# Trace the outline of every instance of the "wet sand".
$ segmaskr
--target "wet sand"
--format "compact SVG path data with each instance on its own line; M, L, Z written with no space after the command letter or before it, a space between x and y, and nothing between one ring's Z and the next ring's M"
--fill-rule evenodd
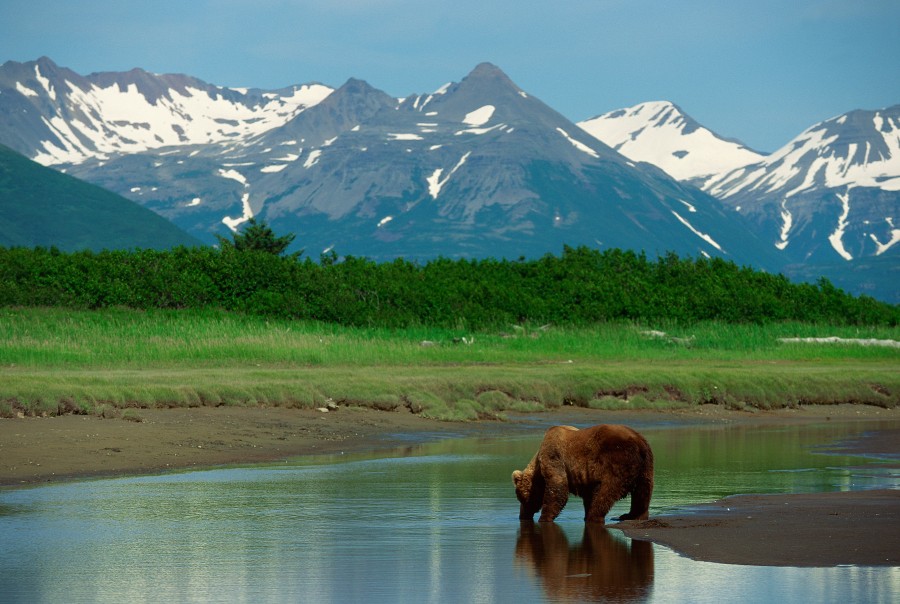
M663 544L694 560L756 566L832 566L848 564L867 566L900 566L900 490L878 490L811 494L771 495L745 495L730 497L696 508L696 513L652 518L646 522L628 521L618 525L628 537Z
M326 413L314 410L237 407L139 410L140 422L84 416L0 419L0 487L10 488L91 477L154 473L187 468L256 463L309 455L378 450L455 436L491 436L541 430L548 425L572 423L776 423L833 420L879 419L900 421L900 411L849 405L753 413L730 411L710 406L680 412L596 411L573 408L531 416L510 415L508 421L444 422L426 419L406 412L388 412L359 408L344 408ZM750 495L728 498L693 509L688 513L610 525L633 538L661 543L697 560L750 565L829 566L843 564L900 565L900 490L804 495ZM835 448L879 455L900 455L900 428L871 432L853 442L839 443Z
M82 478L150 473L182 469L275 461L299 456L358 451L372 451L396 446L402 442L400 435L421 435L423 439L483 432L491 427L485 422L461 424L431 420L407 413L385 412L361 408L346 408L326 413L308 409L220 407L139 410L140 421L72 415L42 418L0 419L0 487L19 486Z

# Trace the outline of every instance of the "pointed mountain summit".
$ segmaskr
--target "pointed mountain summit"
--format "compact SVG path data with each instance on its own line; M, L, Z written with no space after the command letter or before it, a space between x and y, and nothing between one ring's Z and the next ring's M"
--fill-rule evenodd
M480 63L467 76L462 79L451 93L462 99L471 94L483 97L494 97L498 100L519 97L524 99L528 96L498 67L490 63Z
M257 146L285 145L291 147L290 141L295 141L298 148L317 147L366 121L381 111L395 108L396 100L362 80L351 78L315 105L300 113L282 126L266 132L253 142Z
M578 126L632 160L646 162L656 165L678 180L693 182L701 186L704 181L712 176L761 160L763 155L750 149L738 141L722 138L699 124L676 105L666 101L640 103L630 108L617 110L580 122Z
M519 89L512 81L499 67L489 62L483 62L475 66L469 74L461 80L461 85L477 81L481 82L492 81L504 86L513 88L518 91Z

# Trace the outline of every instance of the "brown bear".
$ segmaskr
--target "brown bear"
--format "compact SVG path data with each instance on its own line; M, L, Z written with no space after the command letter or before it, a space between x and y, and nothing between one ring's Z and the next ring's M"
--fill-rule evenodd
M643 436L629 427L618 425L599 425L581 430L571 426L555 426L548 429L539 449L524 471L515 470L512 476L520 506L520 520L532 520L535 513L540 510L540 522L552 522L558 516L566 504L570 493L583 498L586 522L604 523L606 515L615 502L630 494L630 511L618 520L646 519L653 488L653 454L650 446Z

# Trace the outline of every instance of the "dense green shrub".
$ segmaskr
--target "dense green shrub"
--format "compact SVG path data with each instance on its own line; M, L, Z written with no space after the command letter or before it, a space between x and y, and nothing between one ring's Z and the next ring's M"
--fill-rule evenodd
M669 254L654 261L630 251L565 248L561 255L549 255L533 260L450 260L443 257L420 264L400 259L383 263L356 257L323 256L319 261L226 245L222 250L206 247L151 250L62 253L54 249L0 248L0 306L49 306L96 309L121 306L142 309L218 308L248 313L329 322L345 325L395 327L422 325L472 329L520 323L581 325L614 320L694 322L711 320L758 323L789 320L857 325L898 325L900 307L845 293L823 279L816 284L792 283L783 276L764 273L720 259L688 259Z

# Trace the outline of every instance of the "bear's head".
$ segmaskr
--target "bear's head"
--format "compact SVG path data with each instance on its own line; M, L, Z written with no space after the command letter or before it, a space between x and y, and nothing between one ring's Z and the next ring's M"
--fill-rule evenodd
M520 503L520 519L524 520L533 518L534 514L540 511L543 499L543 492L537 493L543 489L536 489L533 483L534 472L529 472L527 468L525 472L518 470L514 471L512 475L513 482L515 486L516 496Z

